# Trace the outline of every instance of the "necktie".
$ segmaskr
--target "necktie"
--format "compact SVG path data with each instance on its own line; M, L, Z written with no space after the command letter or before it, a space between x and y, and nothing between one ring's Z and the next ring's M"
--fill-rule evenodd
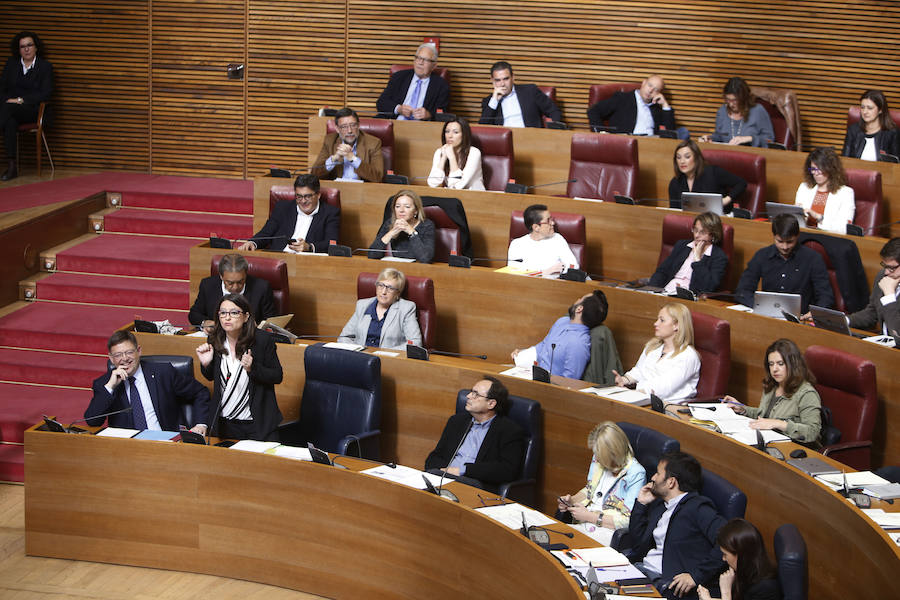
M419 99L421 88L422 80L417 78L416 82L410 102L410 106L414 108L420 108Z
M135 377L128 377L129 387L129 395L132 408L132 413L134 428L136 429L143 430L147 429L147 424L141 397L135 382Z

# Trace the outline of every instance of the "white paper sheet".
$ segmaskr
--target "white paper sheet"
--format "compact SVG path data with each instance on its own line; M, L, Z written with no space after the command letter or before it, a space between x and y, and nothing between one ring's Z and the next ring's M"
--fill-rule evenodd
M273 449L271 453L277 456L299 460L308 461L312 461L312 457L308 448L279 445Z
M750 428L749 424L754 419L735 413L727 404L689 404L692 417L699 420L713 422L722 433L744 444L753 445L757 443L756 430ZM781 441L788 441L790 437L773 430L760 430L761 434L765 443Z
M96 433L96 436L100 437L131 438L140 432L140 430L125 428L106 427L106 428Z
M504 371L500 372L501 375L513 377L528 380L532 380L532 371L531 367L525 368L517 367L513 367Z
M515 365L520 368L531 369L537 359L537 354L536 347L533 346L520 350L515 359Z
M650 404L650 398L648 394L639 391L617 386L611 386L603 388L591 387L582 389L578 391L589 393L609 399L637 406L644 406Z
M870 517L878 525L885 529L900 529L900 513L890 513L886 512L882 509L861 509L863 513Z
M263 453L280 445L278 442L268 442L252 440L240 440L229 448L249 452Z
M388 480L399 484L418 489L426 489L423 478L423 474L436 488L441 484L441 477L412 468L401 465L394 467L390 467L387 465L382 465L361 471L362 473ZM453 482L453 478L445 478L443 483Z
M546 526L556 523L555 520L537 511L517 503L478 508L474 509L512 529L521 529L523 525L523 514L527 526Z
M587 567L590 563L597 567L622 566L628 565L629 561L625 556L616 550L610 547L595 547L591 548L587 548L558 551L551 551L568 567Z

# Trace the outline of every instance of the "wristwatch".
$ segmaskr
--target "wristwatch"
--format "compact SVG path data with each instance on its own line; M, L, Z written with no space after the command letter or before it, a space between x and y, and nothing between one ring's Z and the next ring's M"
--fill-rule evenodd
M598 527L602 526L603 511L600 511L596 520L596 524Z

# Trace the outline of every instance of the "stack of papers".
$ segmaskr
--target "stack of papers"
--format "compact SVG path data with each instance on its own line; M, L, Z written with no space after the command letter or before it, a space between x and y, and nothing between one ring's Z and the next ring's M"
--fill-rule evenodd
M521 267L510 266L506 266L495 270L496 273L504 273L517 275L534 276L540 275L541 271L530 271Z
M533 372L530 367L526 368L516 366L501 372L501 375L509 376L521 379L529 380L533 380Z
M277 442L270 442L251 440L241 440L230 446L231 449L249 452L264 453L281 445Z
M890 513L880 509L861 509L863 513L870 517L875 523L884 529L900 529L900 513Z
M523 518L527 526L546 526L556 523L555 520L537 511L517 503L512 503L501 505L478 508L475 510L491 518L512 529L521 529L523 526Z
M837 473L815 475L815 478L834 490L838 490L843 489L844 476L846 476L847 485L851 488L861 488L870 485L882 485L889 484L888 481L869 471L861 471L859 472Z
M754 446L757 442L756 430L751 429L749 425L753 419L736 413L725 404L713 403L693 403L689 405L693 419L714 423L720 432L742 443ZM773 430L760 430L765 443L784 441L789 441L790 437Z
M601 568L615 566L621 566L628 565L629 562L625 555L610 547L593 547L595 548L575 549L550 552L564 563L567 568L575 568L586 567L590 565Z
M353 351L361 351L365 349L365 346L353 343L333 342L324 343L324 347L341 349Z
M637 406L645 406L650 404L650 398L648 394L639 391L617 386L603 388L591 387L579 390L579 391L589 393L609 399Z
M140 432L140 430L124 428L106 427L106 428L96 433L96 436L101 437L127 438L131 438Z
M890 483L882 485L867 485L863 486L863 492L868 495L880 499L884 500L900 498L900 484L896 483Z
M295 460L312 461L312 457L308 448L280 445L270 450L267 450L266 453L270 453L277 456L293 459Z
M387 465L381 465L376 467L361 471L361 473L388 480L399 484L418 489L426 489L423 478L423 474L436 488L442 484L441 477L412 468L401 465L395 467L391 467ZM443 485L453 481L451 478L444 478Z
M170 442L180 440L180 433L175 431L144 430L134 435L132 439L137 439L157 441L165 441Z

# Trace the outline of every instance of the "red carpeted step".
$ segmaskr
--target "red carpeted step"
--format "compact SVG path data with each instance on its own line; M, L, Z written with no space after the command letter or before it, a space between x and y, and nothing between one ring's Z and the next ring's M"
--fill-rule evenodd
M176 193L136 192L123 192L122 197L123 206L134 208L145 208L166 209L201 212L240 214L253 215L253 194L237 196L196 195Z
M104 227L106 231L190 237L207 238L214 232L219 236L231 239L252 237L253 218L249 216L237 216L136 209L125 207L105 216Z
M54 273L48 277L38 280L36 286L38 299L47 301L80 302L122 306L161 308L166 309L185 310L190 309L189 282L74 273Z
M190 280L189 249L198 243L196 239L120 234L101 234L92 239L58 253L57 258L57 269L63 271L72 271L115 275Z
M90 388L92 380L106 369L108 359L104 356L95 356L31 350L0 348L0 380L5 381L73 387Z
M180 311L71 304L51 302L38 301L0 318L0 346L7 346L81 353L101 354L106 352L106 341L113 331L138 318L157 321L167 319L173 324L183 326L188 323L187 310Z
M7 383L0 383L0 395L4 400L0 405L0 435L3 441L22 442L24 430L42 420L42 415L54 415L65 425L82 418L93 393L89 390L52 387L48 386ZM100 371L94 377L98 376L104 372Z

